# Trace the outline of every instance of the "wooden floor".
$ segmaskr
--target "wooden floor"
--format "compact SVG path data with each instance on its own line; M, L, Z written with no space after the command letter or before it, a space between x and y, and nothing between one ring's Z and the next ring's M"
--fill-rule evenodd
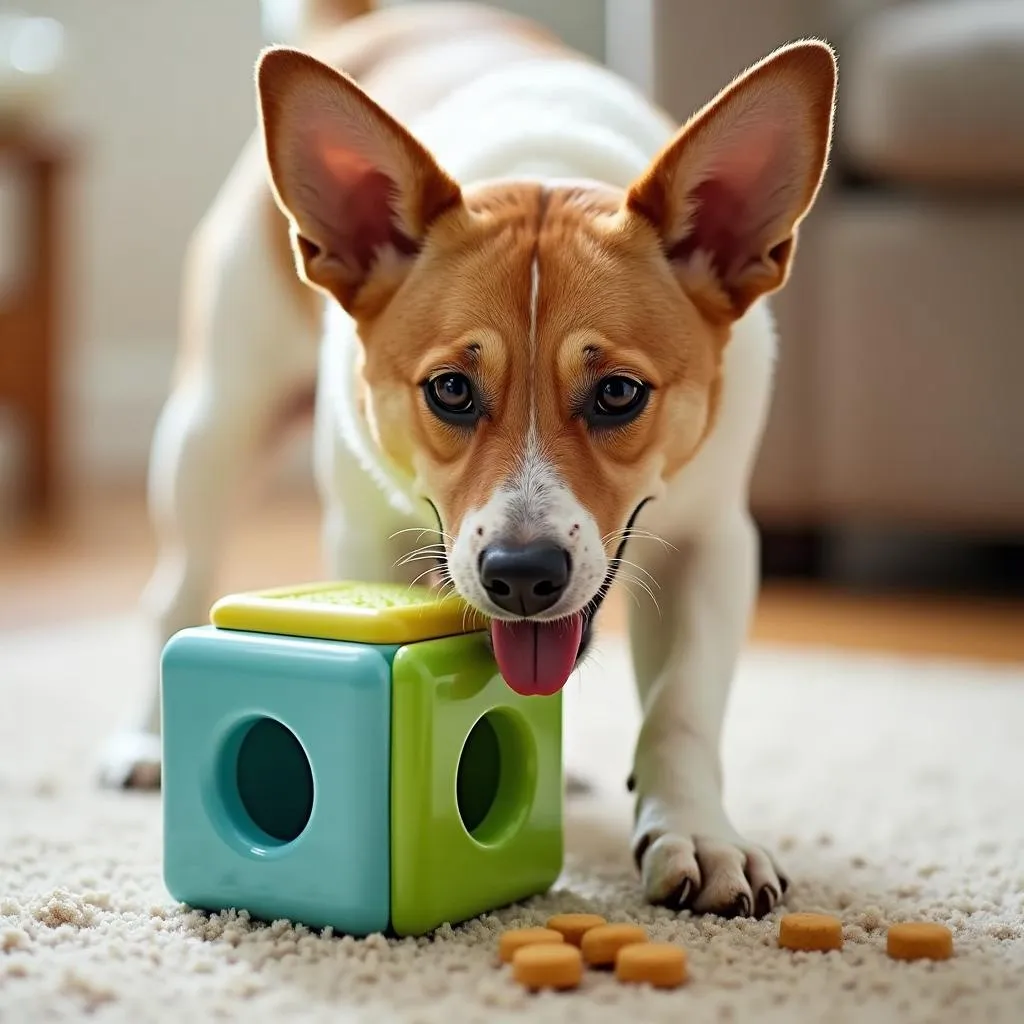
M974 658L1005 662L1024 662L1024 603L916 595L870 595L845 593L817 586L772 584L764 586L752 630L754 640L769 643L828 645L923 655ZM31 530L17 537L0 539L0 629L42 625L131 609L150 572L154 548L142 501L136 496L102 495L78 504L59 527ZM246 514L228 540L217 592L282 584L320 577L319 534L315 503L308 499L276 500ZM626 596L612 595L602 615L602 629L622 629Z

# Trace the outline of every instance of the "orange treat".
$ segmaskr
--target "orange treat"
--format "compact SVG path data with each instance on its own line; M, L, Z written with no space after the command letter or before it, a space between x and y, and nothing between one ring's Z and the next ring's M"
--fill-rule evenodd
M606 919L600 915L580 913L566 913L552 916L547 923L547 928L560 932L564 937L566 942L576 946L580 946L584 934L592 928L607 924Z
M627 946L648 941L646 931L640 926L628 924L606 924L588 930L584 935L581 942L582 954L587 963L593 966L610 966L614 964L619 950Z
M791 950L810 951L824 951L839 950L843 947L842 925L838 918L827 915L804 913L792 913L784 916L780 923L778 941L780 947Z
M920 959L941 960L949 959L953 954L953 935L949 928L937 923L921 922L906 922L892 925L889 929L887 936L887 952L890 957L899 960L916 960Z
M647 983L658 988L675 988L687 981L687 964L685 951L680 947L666 943L640 943L626 946L620 949L616 958L616 975L619 981L626 983Z
M581 983L583 972L583 960L579 949L569 943L550 943L525 946L517 950L512 959L513 975L516 981L533 991L548 988L563 990L577 987Z
M560 944L565 942L561 933L547 928L535 927L533 928L515 929L503 933L499 941L499 957L503 963L511 962L515 953L526 946Z

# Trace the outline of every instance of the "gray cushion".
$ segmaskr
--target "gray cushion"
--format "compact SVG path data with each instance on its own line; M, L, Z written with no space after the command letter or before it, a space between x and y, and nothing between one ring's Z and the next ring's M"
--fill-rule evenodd
M1024 185L1024 0L932 0L892 7L869 16L851 29L840 52L840 93L837 146L850 164L871 174L907 183L957 185Z

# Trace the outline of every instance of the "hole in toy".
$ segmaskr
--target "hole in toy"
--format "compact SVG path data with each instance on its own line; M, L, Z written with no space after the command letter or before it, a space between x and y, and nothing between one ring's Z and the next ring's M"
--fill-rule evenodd
M303 748L296 737L287 727L270 718L260 718L251 725L241 739L235 761L235 783L239 800L252 824L272 839L282 843L291 842L301 834L311 817L314 791L312 770Z
M535 751L528 732L517 717L502 711L491 711L477 721L464 743L457 770L456 795L459 814L466 831L481 844L498 844L515 831L528 814L532 800L536 774Z

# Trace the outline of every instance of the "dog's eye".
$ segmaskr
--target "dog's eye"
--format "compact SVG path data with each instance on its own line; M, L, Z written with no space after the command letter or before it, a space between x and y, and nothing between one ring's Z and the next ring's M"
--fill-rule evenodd
M616 425L629 421L642 411L649 393L647 386L633 378L622 375L614 375L602 379L597 387L592 408L591 420L594 425Z
M598 390L597 405L599 411L606 413L619 413L631 407L636 401L643 387L637 382L627 377L621 376L614 376L604 379L601 383Z
M462 423L476 418L477 413L471 381L463 374L454 372L445 372L434 377L425 382L424 390L428 403L436 414L447 421Z

